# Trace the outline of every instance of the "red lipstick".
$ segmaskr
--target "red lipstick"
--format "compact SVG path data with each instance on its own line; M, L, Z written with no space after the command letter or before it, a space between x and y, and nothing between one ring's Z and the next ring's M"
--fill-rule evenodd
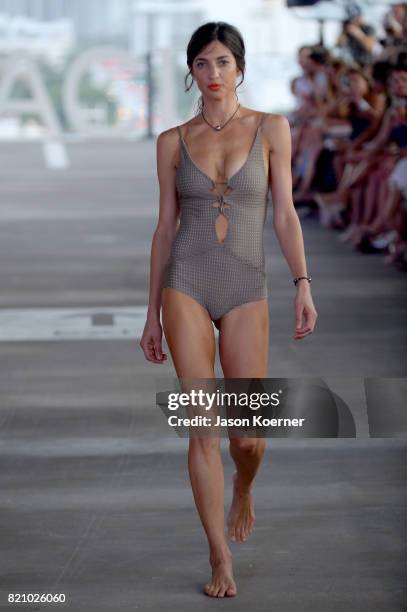
M210 89L215 91L219 89L220 87L220 85L218 84L212 84L208 86L209 88Z

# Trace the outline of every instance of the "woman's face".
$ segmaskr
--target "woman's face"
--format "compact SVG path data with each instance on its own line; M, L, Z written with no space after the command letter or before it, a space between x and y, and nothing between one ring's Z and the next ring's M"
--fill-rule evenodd
M307 68L307 64L310 53L310 49L306 48L305 48L298 52L298 62L301 67L303 70Z
M390 11L399 22L401 23L404 17L405 13L405 8L403 4L396 4L391 7Z
M201 50L197 55L193 61L192 68L192 75L196 82L199 89L203 96L208 96L216 99L224 96L226 92L234 92L236 85L236 77L242 74L237 66L235 58L231 51L224 45L218 41L213 41ZM219 86L217 89L209 87L215 84Z
M387 82L389 91L392 95L402 97L407 97L407 71L393 71L389 77Z
M392 75L392 79L394 84L394 91L395 95L402 97L407 97L407 71L403 70L393 71Z

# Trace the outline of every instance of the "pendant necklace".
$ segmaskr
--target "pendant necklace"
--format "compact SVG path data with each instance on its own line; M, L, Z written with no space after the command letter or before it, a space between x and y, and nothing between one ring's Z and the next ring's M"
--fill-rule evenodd
M214 126L215 125L210 124L205 117L203 110L203 108L201 112L201 113L204 120L211 128L217 131L219 131L225 127L233 118L237 112L240 106L240 103L239 103L236 109L230 118L222 125L219 124Z

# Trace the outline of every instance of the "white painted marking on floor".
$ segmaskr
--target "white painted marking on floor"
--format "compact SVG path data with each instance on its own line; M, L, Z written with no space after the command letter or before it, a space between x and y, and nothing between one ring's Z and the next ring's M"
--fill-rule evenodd
M114 306L102 306L100 307L68 308L26 308L0 309L0 342L6 342L78 340L103 340L122 339L126 340L141 338L147 314L147 306L120 307Z
M43 142L43 149L46 165L49 169L55 169L68 168L70 165L68 157L66 148L64 143L60 141L55 141L49 140Z
M125 206L121 209L117 208L103 210L97 209L97 215L89 202L81 202L82 209L77 208L63 209L52 209L48 207L41 209L31 209L23 208L17 209L13 203L7 203L1 202L1 211L0 224L12 222L43 221L57 221L89 219L93 220L110 219L129 219L130 221L139 217L147 218L154 218L158 215L156 206L139 203L131 209Z

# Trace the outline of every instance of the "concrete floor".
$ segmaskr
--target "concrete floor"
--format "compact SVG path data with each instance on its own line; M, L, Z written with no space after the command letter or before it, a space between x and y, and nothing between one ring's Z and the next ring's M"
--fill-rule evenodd
M100 313L125 307L146 308L149 248L157 212L157 191L153 143L69 143L70 169L62 172L44 169L39 144L0 146L0 163L6 174L0 185L0 314L11 308L33 326L32 312L47 313L43 325L52 334L61 308L71 308L78 316L78 336L52 341L20 337L17 341L0 341L0 417L1 559L0 609L14 609L7 602L7 593L66 593L67 602L58 606L70 610L205 610L217 605L242 609L294 611L398 611L406 605L404 570L406 563L406 431L395 428L388 438L370 438L365 414L355 411L356 439L271 439L255 487L256 530L243 545L233 544L238 597L218 603L200 593L209 575L207 545L192 497L186 462L187 440L175 437L155 404L155 395L173 375L172 365L155 366L144 359L136 335L119 339L113 325L101 339L91 333ZM315 335L297 343L291 339L294 318L290 303L294 295L291 276L271 227L269 215L265 236L268 266L271 322L269 375L277 377L328 377L354 402L365 377L406 379L405 274L384 265L380 256L357 254L338 242L336 233L321 229L314 219L302 219L308 266L313 278L313 296L319 315ZM221 441L226 475L225 510L230 503L232 464L225 439ZM88 326L81 323L84 307L96 310ZM23 609L44 610L51 604L25 604Z

